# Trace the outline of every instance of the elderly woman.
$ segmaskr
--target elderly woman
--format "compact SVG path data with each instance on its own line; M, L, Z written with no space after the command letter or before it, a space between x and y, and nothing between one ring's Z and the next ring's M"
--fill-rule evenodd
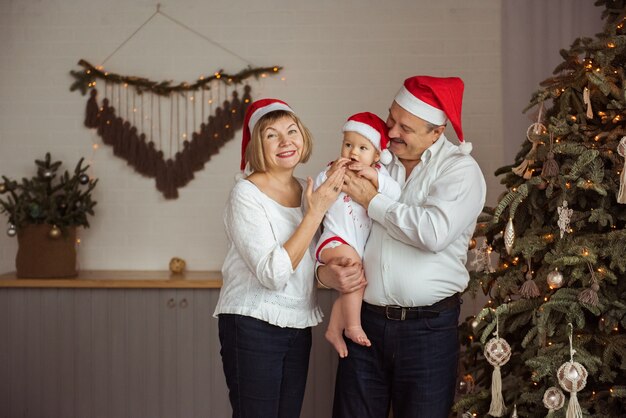
M311 327L321 322L322 315L316 301L313 270L315 236L326 212L341 191L345 169L339 166L323 185L313 193L311 179L305 182L293 176L297 164L308 161L312 146L310 133L286 103L275 99L264 99L255 102L248 108L244 122L241 169L250 175L237 181L231 193L223 217L230 246L222 269L223 285L214 315L218 316L221 354L234 417L291 418L299 417L304 395L311 343Z

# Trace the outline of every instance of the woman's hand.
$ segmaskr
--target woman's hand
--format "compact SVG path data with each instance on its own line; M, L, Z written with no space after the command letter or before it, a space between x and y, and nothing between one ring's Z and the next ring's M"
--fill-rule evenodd
M341 157L337 160L334 161L331 165L326 174L329 178L337 169L344 168L352 161L350 159Z
M313 213L321 217L323 217L326 212L337 198L341 191L344 181L344 177L346 172L345 163L337 167L317 189L313 192L313 181L309 176L307 179L307 188L305 196L306 196L308 211Z

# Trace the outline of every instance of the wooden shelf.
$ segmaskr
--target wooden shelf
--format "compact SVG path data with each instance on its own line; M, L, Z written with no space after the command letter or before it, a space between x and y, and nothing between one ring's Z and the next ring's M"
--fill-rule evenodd
M180 274L173 274L168 271L111 270L86 270L79 272L78 276L72 278L34 279L17 277L15 272L8 273L0 275L0 288L174 288L188 289L203 288L212 288L217 289L221 288L222 282L221 271L191 271Z

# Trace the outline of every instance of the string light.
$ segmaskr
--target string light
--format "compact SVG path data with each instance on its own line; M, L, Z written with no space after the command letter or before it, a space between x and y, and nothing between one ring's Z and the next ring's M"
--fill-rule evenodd
M608 42L607 45L608 48L614 48L615 46L616 45L612 42Z

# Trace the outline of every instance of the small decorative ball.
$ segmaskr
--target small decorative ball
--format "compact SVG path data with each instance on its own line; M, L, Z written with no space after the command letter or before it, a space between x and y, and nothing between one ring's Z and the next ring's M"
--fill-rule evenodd
M556 269L547 274L547 283L550 289L557 289L561 287L562 287L564 281L562 273Z
M169 267L170 271L175 274L178 274L183 273L186 267L186 261L178 257L174 257L170 260Z
M588 376L588 372L581 363L569 361L560 366L557 372L557 376L560 386L569 392L577 392L583 389L586 385L586 380Z
M475 384L474 377L470 374L466 374L459 380L458 387L458 392L462 394L466 394L470 393L474 390Z
M478 327L479 323L479 321L477 320L473 320L471 323L471 327L474 329L476 329Z
M558 388L553 386L548 388L544 394L543 399L543 403L546 408L552 411L557 410L563 407L565 399L565 394Z
M48 233L48 236L52 239L57 239L61 237L62 233L60 229L55 225L54 224Z
M83 185L87 185L85 184L89 183L89 176L85 174L81 174L79 177L79 183Z
M507 363L510 358L511 354L511 350L510 346L507 341L502 338L496 337L488 341L485 346L484 354L488 362L493 366L501 366Z
M471 238L468 246L469 250L473 250L477 246L477 242L475 238Z
M13 237L17 235L17 230L15 226L16 225L10 224L7 231L7 235L10 237Z

